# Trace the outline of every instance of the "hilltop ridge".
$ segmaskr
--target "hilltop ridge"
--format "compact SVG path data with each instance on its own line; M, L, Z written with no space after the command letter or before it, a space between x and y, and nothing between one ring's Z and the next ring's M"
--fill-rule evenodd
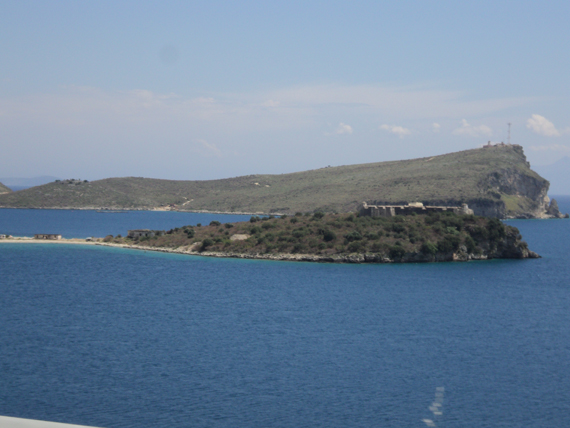
M56 208L171 209L193 211L238 212L248 213L347 212L357 210L364 201L370 204L403 204L413 201L420 201L427 205L459 205L466 202L477 215L514 218L539 218L556 216L550 208L548 195L549 182L530 169L522 148L516 145L502 145L416 159L321 168L308 171L276 175L252 175L216 180L194 181L180 181L132 177L122 178L111 178L90 182L75 180L63 180L0 196L0 207Z

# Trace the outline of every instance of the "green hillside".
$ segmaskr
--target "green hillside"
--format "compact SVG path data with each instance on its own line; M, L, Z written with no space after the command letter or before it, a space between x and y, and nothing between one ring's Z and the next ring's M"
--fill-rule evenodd
M130 177L126 178L112 178L91 182L64 180L0 196L0 206L10 207L59 208L122 208L145 209L172 205L181 210L201 210L227 212L267 213L287 213L321 211L330 212L343 212L354 211L365 201L369 203L403 203L419 201L429 204L445 204L456 205L465 201L480 215L524 217L537 217L544 211L549 182L531 170L521 146L495 146L418 159L323 168L309 171L278 175L253 175L219 180L197 181L177 181Z

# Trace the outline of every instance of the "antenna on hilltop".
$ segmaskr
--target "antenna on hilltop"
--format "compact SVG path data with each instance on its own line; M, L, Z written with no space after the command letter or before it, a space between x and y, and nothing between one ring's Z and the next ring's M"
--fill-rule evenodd
M511 136L511 123L508 123L508 145L512 144L511 143L510 134Z

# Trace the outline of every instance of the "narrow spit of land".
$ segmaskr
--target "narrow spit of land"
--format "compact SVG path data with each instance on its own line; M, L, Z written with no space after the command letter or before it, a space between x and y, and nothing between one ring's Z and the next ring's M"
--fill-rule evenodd
M0 244L8 244L12 243L27 244L66 244L89 245L96 245L101 243L103 239L101 238L90 240L78 238L62 239L56 240L40 239L36 239L29 237L13 237L11 236L7 238L0 239Z
M503 224L499 219L441 212L428 215L385 217L362 217L355 214L330 214L316 213L308 215L297 214L289 217L253 217L247 222L221 224L214 220L207 226L186 226L167 231L164 235L134 239L109 235L103 239L103 244L150 250L220 257L251 258L259 259L362 263L419 262L480 260L496 258L535 258L540 256L528 249L517 228Z

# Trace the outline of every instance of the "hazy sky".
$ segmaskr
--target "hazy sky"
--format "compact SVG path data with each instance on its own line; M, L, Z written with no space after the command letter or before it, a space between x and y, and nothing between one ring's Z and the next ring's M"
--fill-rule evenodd
M178 179L210 179L257 173L281 173L338 165L422 157L478 147L489 141L507 141L507 123L512 123L511 142L523 145L531 165L546 165L570 155L570 1L560 1L324 1L56 1L0 0L0 176L31 177L41 175L88 179L122 176L138 176Z

